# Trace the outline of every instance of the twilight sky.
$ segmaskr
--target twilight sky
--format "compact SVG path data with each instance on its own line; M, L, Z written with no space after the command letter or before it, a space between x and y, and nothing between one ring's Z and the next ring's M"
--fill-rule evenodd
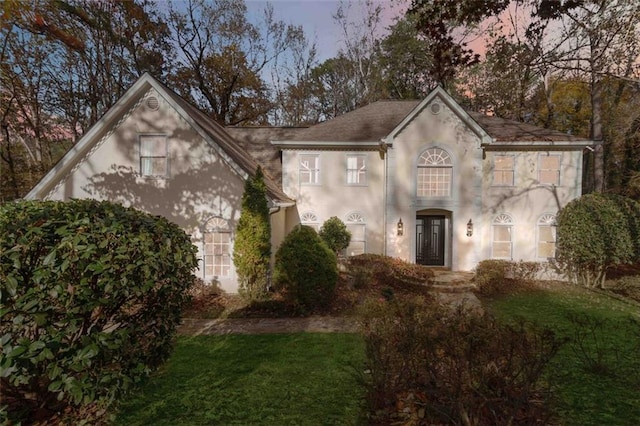
M317 41L318 58L320 62L336 55L343 38L340 28L336 25L332 17L337 9L340 2L336 0L271 0L276 18L295 25L302 25L308 38ZM383 21L380 27L381 32L393 23L395 17L403 13L410 1L374 0L374 3L383 6ZM261 0L246 0L250 20L255 22L251 17L255 14L259 17L268 1ZM363 14L362 4L357 1L350 1L352 7L349 15L354 21L358 21L358 13Z

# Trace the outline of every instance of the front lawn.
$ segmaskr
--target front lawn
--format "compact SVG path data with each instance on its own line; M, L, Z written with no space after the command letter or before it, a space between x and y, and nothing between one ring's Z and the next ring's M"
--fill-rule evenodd
M640 322L640 309L635 305L621 302L605 296L577 288L560 285L543 290L523 292L487 301L486 305L497 315L510 319L521 317L552 329L561 336L570 339L561 349L550 369L548 376L556 390L557 410L563 424L574 425L623 425L640 424ZM582 341L582 348L578 345L575 341ZM636 322L632 322L629 318L635 318Z
M121 405L116 424L123 425L200 425L204 424L283 425L356 424L361 415L363 390L357 383L355 372L364 362L363 340L358 334L307 334L240 335L181 337L169 362L160 371Z

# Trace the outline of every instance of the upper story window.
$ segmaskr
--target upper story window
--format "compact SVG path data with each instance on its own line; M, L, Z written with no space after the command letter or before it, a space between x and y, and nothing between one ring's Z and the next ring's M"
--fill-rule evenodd
M366 223L364 218L360 213L354 212L346 216L345 224L351 235L350 243L346 250L346 256L353 256L366 253Z
M453 167L451 158L447 152L438 148L432 148L423 152L418 160L417 181L417 197L447 197L451 196L452 177L452 169Z
M315 154L299 154L299 180L300 184L319 184L319 175L320 171L319 166L319 155Z
M537 227L537 233L538 237L537 248L537 257L542 258L555 258L556 236L556 225L555 216L551 214L545 214L538 220Z
M554 185L558 186L560 183L560 165L561 161L560 155L554 154L540 154L538 164L538 180L540 184L550 185Z
M167 137L164 135L139 135L140 151L140 174L143 176L166 176L168 171L167 162Z
M496 155L494 158L493 185L498 186L514 186L514 157L510 155Z
M205 224L204 241L204 265L205 279L212 279L218 277L229 277L231 274L232 259L231 254L231 233L227 221L218 217L214 217Z
M319 231L320 223L318 216L315 213L311 212L305 212L300 215L301 224L304 225L309 226L316 230L316 232Z
M346 169L347 184L358 185L365 185L367 176L366 175L366 155L347 155L347 171Z
M501 259L512 259L513 252L513 222L511 217L506 214L499 214L494 220L492 224L492 258Z

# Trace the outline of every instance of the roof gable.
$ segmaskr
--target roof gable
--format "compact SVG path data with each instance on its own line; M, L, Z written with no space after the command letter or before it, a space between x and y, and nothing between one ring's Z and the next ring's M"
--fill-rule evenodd
M24 198L29 199L42 198L76 166L85 160L91 153L142 101L150 89L155 89L180 116L193 127L208 144L218 152L223 160L237 173L243 178L254 174L259 165L255 159L240 146L221 126L150 75L146 72L89 130L38 183ZM273 202L288 203L292 201L267 174L265 180L268 196Z
M388 135L385 139L385 143L392 143L394 138L429 105L437 98L456 114L460 119L471 131L477 135L481 142L481 144L490 143L491 137L441 86L438 86L429 93L425 99L418 103Z

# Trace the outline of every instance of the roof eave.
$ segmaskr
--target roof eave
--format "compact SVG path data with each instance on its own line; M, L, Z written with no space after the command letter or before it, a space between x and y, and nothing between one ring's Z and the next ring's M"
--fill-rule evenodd
M271 144L282 149L343 149L347 148L351 149L370 150L378 150L381 141L361 141L357 142L349 141L271 141Z
M502 150L522 150L526 149L539 150L581 150L598 144L596 142L588 140L582 141L496 141L489 143L483 143L482 148L489 151Z

